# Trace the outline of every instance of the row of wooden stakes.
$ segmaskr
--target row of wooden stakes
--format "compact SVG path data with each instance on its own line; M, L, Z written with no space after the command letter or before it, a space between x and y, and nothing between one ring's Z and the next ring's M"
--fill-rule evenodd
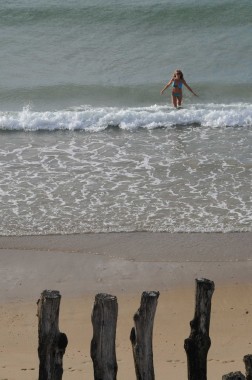
M68 342L66 334L59 331L58 323L59 319L59 311L61 296L58 290L44 290L38 302L38 325L39 345L38 349L39 363L39 380L61 380L63 375L63 358ZM105 293L96 294L92 314L93 336L91 343L91 357L93 362L94 380L117 380L117 367L115 343L118 306L116 297ZM184 342L184 346L187 356L188 380L207 380L207 356L211 343L209 332L212 295L214 291L214 282L207 279L196 279L196 297L194 318L190 323L191 329L190 336ZM157 291L146 291L142 293L140 307L134 316L134 326L131 331L130 338L132 345L136 376L137 380L155 380L153 360L152 340L154 319L159 295ZM237 372L232 372L222 376L222 380L252 380L252 355L245 355L244 360L247 375Z

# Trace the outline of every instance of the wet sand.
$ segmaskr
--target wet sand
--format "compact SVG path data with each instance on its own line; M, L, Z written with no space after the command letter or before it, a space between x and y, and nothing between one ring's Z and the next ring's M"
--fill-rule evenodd
M1 344L0 379L15 379L28 380L38 378L36 301L44 289L58 289L62 295L60 318L60 329L68 335L69 342L64 359L64 379L92 378L92 364L89 353L92 330L90 317L95 294L99 292L110 292L118 297L119 310L117 336L118 379L134 379L134 369L129 335L133 322L132 317L139 306L142 290L159 290L160 294L154 326L154 359L156 379L162 379L169 376L176 378L187 378L186 365L186 357L183 347L184 339L189 336L190 330L189 324L194 312L195 278L204 277L214 280L216 289L213 296L210 334L212 342L208 357L208 379L220 378L227 372L238 370L245 371L242 359L244 355L252 352L252 302L251 291L252 233L206 234L128 233L60 236L8 237L0 237L0 315L1 321L0 328Z

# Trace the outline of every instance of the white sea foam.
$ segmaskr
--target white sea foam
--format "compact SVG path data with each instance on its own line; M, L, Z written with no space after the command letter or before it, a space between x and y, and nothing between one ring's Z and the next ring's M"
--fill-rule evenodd
M251 154L252 132L250 128L170 128L143 130L138 133L125 133L116 129L111 133L20 133L16 134L2 133L0 144L0 197L2 217L0 224L0 234L32 234L116 231L213 231L251 231ZM168 112L181 115L189 110L169 110ZM148 112L155 114L157 107L152 107ZM26 110L27 115L33 112ZM75 109L76 113L83 112ZM147 112L141 109L141 113Z
M19 112L0 112L0 129L5 130L15 130L34 131L43 130L47 131L62 130L82 130L92 132L97 132L105 129L109 127L118 127L123 130L134 130L140 128L152 129L160 127L187 126L196 125L208 127L248 127L252 126L252 104L241 104L222 105L210 104L189 106L179 110L174 109L168 106L161 106L155 105L148 107L122 108L110 107L96 107L86 106L65 110L61 110L52 112L38 112L34 111L28 107Z
M206 1L196 5L193 0L172 2L155 0L127 1L92 1L47 0L43 1L26 0L2 2L0 17L1 42L0 99L0 197L1 207L0 234L32 234L115 231L252 231L251 187L252 183L252 127L251 57L251 0L224 2L218 0ZM187 81L200 97L195 99L185 88L183 109L176 110L171 107L169 90L161 97L159 91L169 79L181 50L187 55L186 67L182 67ZM22 105L30 103L34 106L21 109ZM82 104L93 105L75 107Z

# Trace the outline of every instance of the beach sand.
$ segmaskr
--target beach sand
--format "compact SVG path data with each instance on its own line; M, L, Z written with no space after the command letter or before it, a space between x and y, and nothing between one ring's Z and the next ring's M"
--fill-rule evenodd
M61 291L60 330L67 334L69 342L64 359L64 379L93 379L93 370L89 352L92 335L91 315L95 294L101 292L110 293L117 296L119 308L116 345L118 366L118 379L135 379L131 345L129 338L130 331L133 325L133 316L139 307L142 290L160 290L160 295L154 325L153 347L156 379L172 378L187 379L186 355L183 347L184 341L190 334L190 321L194 315L195 278L205 277L215 281L215 291L213 295L210 334L212 343L208 356L208 379L216 379L229 372L240 370L244 373L243 356L252 352L252 297L250 293L252 289L251 273L252 267L252 233L171 234L167 233L110 233L61 236L0 237L0 338L0 380L33 380L38 378L37 335L37 300L44 289L55 289Z

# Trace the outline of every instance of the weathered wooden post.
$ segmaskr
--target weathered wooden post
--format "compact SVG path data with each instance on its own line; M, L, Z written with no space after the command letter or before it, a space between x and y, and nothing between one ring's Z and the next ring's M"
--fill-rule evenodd
M54 290L44 290L42 293L40 298L37 303L38 307L38 331L39 341L38 354L40 362L39 367L39 380L61 380L63 373L63 356L68 342L67 337L64 333L60 333L58 325L60 304L61 296L59 292Z
M94 375L94 380L115 380L117 376L117 366L115 345L118 310L117 298L111 295L102 293L96 295L92 314L93 336L91 343L91 357L93 361Z
M222 380L245 380L245 376L240 372L239 371L235 372L231 372L227 374L222 376Z
M159 292L155 291L148 292L143 292L142 294L140 307L134 316L134 321L135 327L133 327L131 331L130 338L132 344L133 354L135 366L136 376L137 380L154 380L155 378L153 363L153 359L152 340L154 319L159 295Z
M245 365L246 373L246 380L252 380L252 355L245 355L243 359Z
M209 335L210 318L211 308L211 300L214 289L214 282L206 279L196 279L196 299L194 319L190 322L191 330L190 336L184 342L184 346L187 356L188 376L188 380L207 380L207 356L211 343Z

